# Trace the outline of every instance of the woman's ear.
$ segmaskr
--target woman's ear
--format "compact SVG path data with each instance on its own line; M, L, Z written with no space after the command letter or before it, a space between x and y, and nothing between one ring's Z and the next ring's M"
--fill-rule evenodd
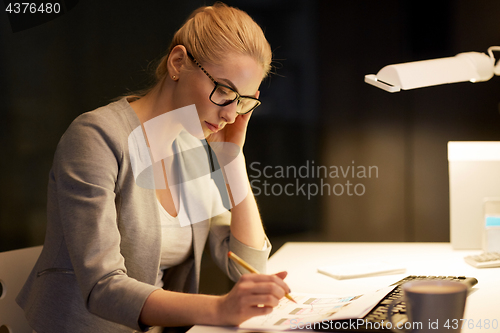
M167 65L168 71L170 78L174 80L178 80L180 76L182 68L187 58L187 51L183 45L176 45L171 51L167 61Z
M255 95L255 98L259 99L260 93L260 91L258 90Z

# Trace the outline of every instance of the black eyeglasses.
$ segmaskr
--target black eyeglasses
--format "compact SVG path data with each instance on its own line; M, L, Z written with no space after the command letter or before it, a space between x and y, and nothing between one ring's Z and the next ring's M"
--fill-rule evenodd
M261 101L256 98L249 96L245 96L241 95L236 91L232 88L226 85L220 83L213 78L200 64L188 51L187 54L192 61L196 63L199 68L211 79L215 86L209 97L210 101L216 105L221 106L227 106L237 100L237 114L241 115L246 114L252 111L260 105L261 105Z

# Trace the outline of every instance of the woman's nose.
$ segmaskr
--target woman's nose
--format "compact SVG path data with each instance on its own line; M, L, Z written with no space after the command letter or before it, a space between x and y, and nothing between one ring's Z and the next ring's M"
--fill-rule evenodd
M238 114L237 115L238 106L237 101L234 101L234 102L226 106L222 107L220 115L224 120L226 123L230 124L234 123L235 120Z

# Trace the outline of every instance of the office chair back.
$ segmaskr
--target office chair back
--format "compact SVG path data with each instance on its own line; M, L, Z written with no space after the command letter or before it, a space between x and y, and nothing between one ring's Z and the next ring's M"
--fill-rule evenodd
M0 253L0 333L32 333L33 331L29 326L22 310L15 301L15 299L26 280L41 252L42 246L4 252Z

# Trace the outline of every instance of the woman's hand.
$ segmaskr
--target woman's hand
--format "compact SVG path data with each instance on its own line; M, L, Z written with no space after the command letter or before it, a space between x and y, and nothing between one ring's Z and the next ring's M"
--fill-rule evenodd
M245 141L247 128L252 112L242 115L237 115L233 124L225 124L224 128L217 132L212 134L208 137L206 139L209 143L214 142L228 142L233 143L237 145L242 149Z
M238 325L250 318L255 316L269 314L272 310L272 308L278 305L280 299L290 292L289 288L283 280L286 276L288 272L281 272L273 275L255 274L246 274L242 275L231 291L220 298L217 308L218 317L220 321L219 325Z

